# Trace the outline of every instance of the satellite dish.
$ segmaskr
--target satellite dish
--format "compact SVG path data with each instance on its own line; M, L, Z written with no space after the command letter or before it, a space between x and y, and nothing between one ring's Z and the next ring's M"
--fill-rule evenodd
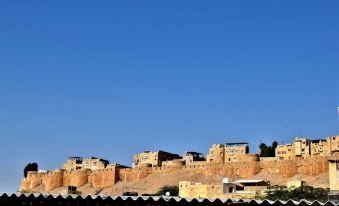
M170 192L166 192L165 195L165 196L169 197L170 196Z

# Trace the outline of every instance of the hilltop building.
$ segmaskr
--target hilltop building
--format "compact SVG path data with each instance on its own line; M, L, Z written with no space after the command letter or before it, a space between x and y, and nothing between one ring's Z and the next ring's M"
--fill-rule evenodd
M144 166L143 165L153 166L151 167L158 166L158 167L162 166L162 162L165 161L176 159L181 159L181 158L178 154L174 154L160 150L155 152L149 151L145 151L141 153L137 154L133 156L132 168Z
M189 151L186 151L183 156L182 159L185 163L185 165L190 165L194 163L195 162L201 161L205 161L205 159L202 155L201 157L201 153Z
M161 166L163 167L172 168L180 168L184 166L193 166L204 165L206 162L205 158L202 155L201 157L201 153L189 151L186 151L183 155L183 157L179 159L176 159L163 161Z
M88 169L92 170L103 169L109 164L109 161L108 160L100 159L102 158L92 157L83 159L82 157L69 157L63 165L63 169L67 171L70 171L84 169Z
M228 162L245 161L256 161L260 160L258 154L249 154L249 148L248 143L244 142L239 142L241 143L233 143L217 144L213 144L211 148L209 149L207 157L207 163L224 163Z
M293 144L278 145L276 149L275 154L276 158L280 160L297 159L305 159L320 156L324 157L329 156L330 156L338 151L339 151L339 136L332 136L325 139L321 139L311 140L304 138L297 137L295 138Z

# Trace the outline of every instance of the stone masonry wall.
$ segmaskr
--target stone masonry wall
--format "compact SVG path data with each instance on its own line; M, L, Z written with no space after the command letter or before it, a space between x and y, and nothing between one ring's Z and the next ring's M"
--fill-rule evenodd
M89 176L89 182L91 183L92 187L100 188L113 186L117 181L118 181L119 177L117 174L118 172L116 167L113 168L103 169L98 170L94 170Z
M80 187L88 183L88 179L90 174L91 174L91 170L85 169L81 170L71 171L65 171L63 177L63 186L68 186L72 185L73 186Z
M57 170L53 172L48 174L43 184L44 184L45 187L45 191L48 192L58 187L63 186L63 177L64 175L63 170Z
M273 173L279 174L283 177L291 177L297 174L316 176L328 171L328 157L314 157L309 159L299 160L301 159L289 160L273 160L249 161L221 163L202 163L186 166L179 162L175 162L169 166L163 167L147 167L147 166L136 168L116 168L116 167L90 171L92 170L79 170L68 172L62 170L58 170L48 173L29 172L27 178L23 179L21 183L20 190L30 190L42 184L47 192L61 186L67 186L71 185L79 187L89 183L94 187L101 188L113 186L118 181L128 182L130 181L141 180L151 174L165 174L175 172L179 170L193 171L196 173L207 175L222 175L231 178L250 178L260 172Z

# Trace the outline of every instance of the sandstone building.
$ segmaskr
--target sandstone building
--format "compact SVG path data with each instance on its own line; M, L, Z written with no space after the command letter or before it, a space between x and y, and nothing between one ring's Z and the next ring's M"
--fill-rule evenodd
M162 167L169 168L169 167L174 168L180 168L186 166L197 166L202 165L206 163L205 159L202 155L201 157L201 153L189 151L186 151L183 155L183 157L179 159L167 160L162 162Z
M205 161L205 158L201 156L201 153L189 151L186 151L183 156L182 159L185 163L185 165L191 165L195 162L201 161Z
M145 151L141 153L137 154L133 156L132 168L139 167L147 165L148 166L152 166L152 167L156 166L160 167L161 166L163 161L171 160L176 159L181 159L181 158L178 154L174 154L160 150L155 152L149 151Z
M266 190L269 184L269 183L262 180L238 180L234 182L228 182L228 178L224 178L223 183L205 184L200 183L202 182L180 181L179 184L179 196L183 198L237 198L241 199L242 198L249 199L254 198L257 192L262 192Z
M284 145L278 145L275 150L275 157L280 160L296 159L295 152L295 148L294 144L286 144Z
M276 158L280 160L299 159L304 159L321 156L322 157L327 157L339 151L339 136L331 136L326 139L322 139L310 140L306 138L302 138L298 137L295 138L293 144L278 145L276 149L275 154Z
M224 163L228 162L245 161L256 161L260 160L258 154L249 154L249 148L248 143L242 142L240 143L233 143L217 144L213 144L211 148L209 149L207 157L207 162L210 163Z
M88 169L92 170L103 169L109 164L109 161L107 160L101 159L96 157L92 157L83 159L82 157L69 157L65 163L63 165L63 169L67 171L71 171L83 169Z

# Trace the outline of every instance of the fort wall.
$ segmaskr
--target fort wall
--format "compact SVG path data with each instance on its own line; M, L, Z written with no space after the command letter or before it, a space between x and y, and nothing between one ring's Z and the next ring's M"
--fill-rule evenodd
M264 160L260 161L260 170L267 173L275 173L280 175L283 177L291 177L297 174L298 173L304 175L316 176L326 172L328 171L328 158L330 157L317 156L319 157L314 157L305 159L301 159L279 160Z
M94 170L89 176L88 179L92 187L100 188L113 186L117 181L118 181L119 177L117 174L118 172L118 168L114 167L111 167L113 168Z
M91 170L87 169L81 169L83 170L68 171L64 171L63 176L63 186L70 186L80 187L88 183L88 179L90 174L91 174Z
M48 173L39 173L36 171L28 171L27 176L27 177L23 179L20 186L20 190L31 190L40 185L44 183L42 182L45 182L47 174Z
M44 182L43 183L45 187L45 191L48 192L58 187L64 186L63 185L63 177L64 175L63 170L55 170L54 172L48 173Z
M316 176L328 171L329 170L328 161L328 157L319 156L305 159L291 159L287 160L267 159L263 159L258 162L256 156L251 160L221 163L207 163L204 161L193 163L185 166L183 161L173 161L165 166L155 167L146 164L140 167L132 168L126 168L112 167L104 169L92 170L85 169L73 171L56 170L52 172L47 173L29 172L26 178L22 180L20 190L30 190L40 185L44 185L45 191L48 192L58 187L72 185L78 187L80 187L88 183L93 187L100 188L111 187L119 181L127 182L141 180L152 174L167 174L182 170L193 172L209 176L214 175L220 175L231 178L250 178L259 173L260 172L264 172L270 174L274 173L284 177L291 177L297 174Z

